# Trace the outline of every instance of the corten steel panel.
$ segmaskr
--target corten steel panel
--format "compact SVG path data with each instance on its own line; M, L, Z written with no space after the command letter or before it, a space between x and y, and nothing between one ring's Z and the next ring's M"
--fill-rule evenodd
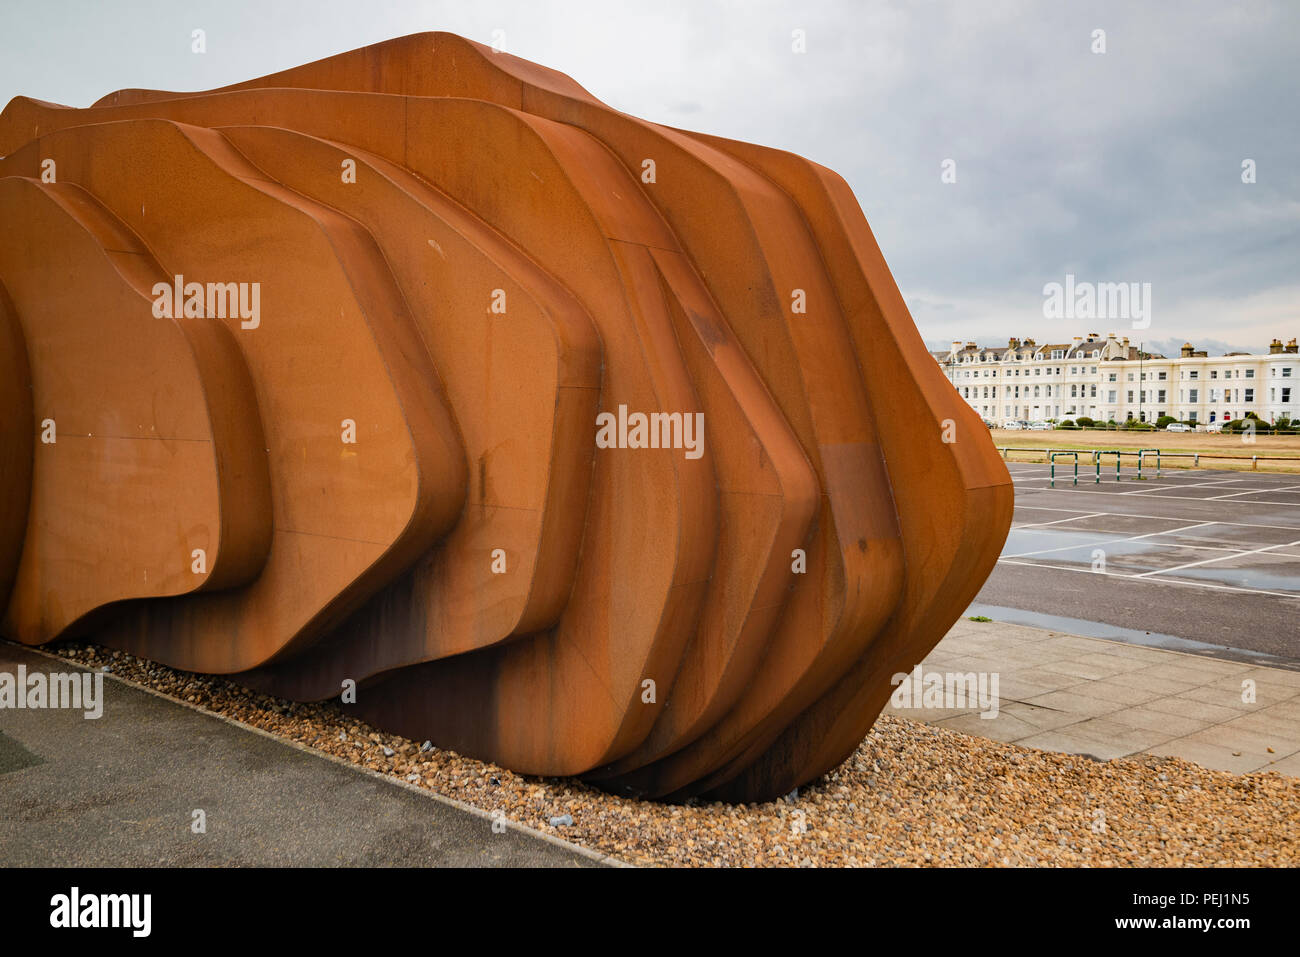
M303 700L330 697L347 678L362 683L355 709L377 724L535 774L583 774L607 788L660 797L770 798L827 771L856 747L888 697L891 676L923 659L991 571L1011 520L1011 482L983 426L932 363L850 190L836 174L791 154L651 124L607 108L567 76L450 35L420 33L204 94L120 91L81 111L18 97L0 118L0 183L37 176L43 158L146 250L163 274L263 282L265 326L218 325L252 382L244 407L217 400L218 420L264 423L270 494L266 563L216 592L111 606L99 638L186 668L239 673L245 683ZM598 448L596 415L621 412L703 417L700 448ZM38 502L42 473L33 406L20 384L5 391L6 422L32 422L27 439L5 437L19 464L0 479ZM16 300L1 362L17 382L40 381L47 358L22 341L31 319ZM28 539L55 553L77 543L0 525L0 583ZM98 398L133 422L130 392L107 380ZM336 442L343 416L370 426L352 446ZM103 234L99 258L120 255Z
M16 310L4 284L0 281L0 602L4 602L11 591L21 555L27 527L36 427L32 405L32 387L25 342Z
M454 522L462 506L465 470L460 441L425 352L419 348L399 293L370 237L352 222L262 178L218 133L161 121L145 120L70 127L0 160L0 175L35 172L43 159L53 159L60 182L73 182L95 196L147 245L167 275L202 282L259 283L261 311L254 329L237 315L219 319L235 337L247 363L266 430L275 529L264 569L247 588L214 592L189 601L132 605L104 628L106 642L190 670L229 672L254 667L317 635L340 610L352 607L412 561ZM341 442L344 419L356 421L357 444ZM140 321L153 318L146 298Z
M236 421L212 398L228 391L245 396L251 383L238 353L210 323L154 318L149 290L164 274L137 239L79 187L12 176L0 179L0 209L11 228L0 239L0 267L32 361L29 407L39 413L41 438L36 444L26 536L4 622L6 631L23 642L40 644L86 624L82 620L111 602L220 589L247 583L260 572L270 540L268 481L256 409L246 405L247 421Z

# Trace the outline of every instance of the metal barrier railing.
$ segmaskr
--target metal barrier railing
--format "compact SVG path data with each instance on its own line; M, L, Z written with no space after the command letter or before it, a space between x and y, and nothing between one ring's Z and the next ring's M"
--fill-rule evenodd
M1078 451L1084 454L1091 452L1095 464L1098 456L1105 454L1115 454L1118 458L1126 455L1138 457L1138 470L1142 469L1142 457L1144 453L1155 452L1157 456L1157 477L1161 476L1163 458L1191 458L1193 467L1199 468L1200 459L1234 461L1250 461L1252 470L1258 471L1260 462L1300 462L1300 456L1261 455L1257 454L1228 455L1215 453L1185 452L1171 452L1152 448L1144 449L1067 450L1039 447L996 447L1004 459L1008 459L1008 452L1043 454L1048 456L1055 451Z
M1073 460L1073 486L1077 486L1079 465L1078 458L1079 452L1071 450L1058 450L1049 452L1050 472L1050 487L1055 487L1054 483L1055 477L1055 464L1057 456L1072 456Z
M1137 476L1139 480L1142 480L1142 472L1145 454L1154 452L1156 456L1156 477L1158 480L1161 476L1161 450L1156 448L1148 448L1138 450L1138 463Z
M1120 473L1123 450L1094 450L1094 460L1096 468L1096 484L1100 484L1101 480L1101 460L1104 455L1115 455L1116 467L1116 482L1121 481L1121 473Z

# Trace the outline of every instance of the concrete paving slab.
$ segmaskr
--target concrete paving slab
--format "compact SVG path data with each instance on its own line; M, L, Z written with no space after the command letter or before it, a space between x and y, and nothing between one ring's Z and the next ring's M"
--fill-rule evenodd
M976 711L916 708L892 713L1005 742L1108 759L1140 753L1174 754L1215 769L1243 772L1267 767L1295 775L1300 764L1300 672L1287 667L1269 668L1253 662L1211 657L994 621L964 628L956 644L945 638L922 666L923 670L997 673L1001 705L996 719L982 719ZM1255 683L1256 701L1242 701L1242 681L1248 678Z
M1228 771L1241 774L1259 770L1270 764L1257 756L1185 738L1178 738L1149 749L1147 753L1163 756L1176 757L1197 763L1205 767Z
M1131 752L1125 748L1099 740L1091 736L1071 734L1072 725L1067 727L1046 732L1022 739L1015 743L1028 747L1088 756L1102 761L1125 756Z
M1209 723L1205 721L1156 711L1139 706L1121 709L1108 716L1109 720L1130 727L1146 730L1167 732L1167 736L1179 737L1194 733L1208 727Z
M1069 712L1017 701L1005 704L1000 708L997 720L1005 718L1013 719L1033 729L1033 733L1051 730L1078 723L1082 719L1080 715Z
M1263 735L1271 735L1280 737L1288 742L1293 739L1296 726L1295 718L1286 714L1281 714L1272 709L1264 709L1259 711L1236 718L1222 724L1222 728L1233 728L1257 733Z
M1123 705L1072 690L1052 692L1029 699L1026 703L1039 705L1076 715L1082 718L1099 716L1118 710Z
M1270 771L1276 771L1279 773L1291 776L1300 777L1300 753L1269 764L1264 769Z
M1264 761L1276 761L1300 751L1300 747L1283 734L1244 729L1229 723L1222 723L1185 736L1188 741L1212 745L1257 756Z
M1130 656L1113 654L1108 652L1092 652L1078 656L1072 660L1082 664L1095 666L1108 675L1136 672L1149 665L1142 664L1146 659Z
M1254 679L1242 674L1225 677L1205 684L1198 690L1209 691L1223 691L1228 696L1240 701L1248 681L1253 683L1253 689L1257 700L1263 698L1278 703L1294 699L1300 696L1300 691L1290 685L1267 678ZM1250 703L1243 701L1243 706Z
M1144 706L1154 711L1200 720L1211 725L1230 720L1239 714L1234 709L1220 704L1204 702L1179 696L1167 696L1148 702Z
M1086 683L1087 679L1044 670L1036 666L1018 669L1005 669L1001 671L1002 678L1015 677L1049 689L1053 691L1058 691Z
M1261 710L1271 704L1278 704L1284 702L1266 696L1262 703L1257 697L1254 702L1242 701L1243 688L1230 684L1226 687L1203 686L1178 692L1171 696L1187 700L1231 709L1239 714L1243 714Z
M1114 686L1142 688L1147 689L1162 695L1172 695L1198 687L1196 683L1172 679L1155 677L1145 674L1127 673L1113 676L1107 680L1107 684Z
M999 690L1001 698L1005 701L1021 701L1044 694L1056 689L1034 682L1026 680L1016 674L1000 677Z
M1089 683L1086 689L1090 696L1128 706L1137 706L1164 696L1161 692L1150 689L1129 686L1098 680Z

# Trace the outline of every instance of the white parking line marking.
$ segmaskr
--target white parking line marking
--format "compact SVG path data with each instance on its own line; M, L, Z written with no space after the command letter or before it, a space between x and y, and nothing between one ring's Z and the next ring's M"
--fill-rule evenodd
M1154 484L1137 489L1116 494L1134 495L1146 493L1154 489L1171 488L1193 488L1231 484L1237 480L1218 480L1210 482L1188 483L1158 484Z
M1242 552L1237 556L1222 556L1189 563L1161 570L1143 573L1134 577L1144 578L1153 575L1164 575L1184 569L1203 565L1224 560L1230 557L1242 557L1265 552L1280 548L1288 548L1300 544L1300 539L1289 543L1272 545Z
M1008 558L1019 558L1059 551L1082 548L1112 546L1148 538L1155 535L1170 534L1207 526L1218 523L1210 522L1202 522L1178 528L1153 532L1111 540L1064 546L1022 553L1006 556ZM1197 547L1193 546L1174 545L1170 543L1153 543L1167 545L1171 547Z
M1089 568L1073 567L1047 564L1040 562L999 559L999 563L1049 569L1061 571L1112 577L1123 580L1172 585L1176 586L1266 595L1295 599L1300 598L1300 592L1285 592L1248 588L1240 586L1202 582L1189 582L1170 579L1146 578L1130 575L1124 575L1106 571L1094 571Z
M1150 544L1189 548L1193 548L1201 550L1212 550L1223 551L1240 554L1248 550L1247 549L1226 546L1221 544L1217 545L1206 544L1201 540L1196 540L1194 544L1182 543L1174 543L1152 542ZM1220 541L1217 539L1212 539L1209 541Z
M1243 495L1248 495L1261 494L1265 492L1276 492L1300 489L1300 485L1291 485L1293 486L1276 487L1272 487L1261 489L1237 492L1205 499L1207 501L1216 501Z
M1221 521L1214 521L1206 524L1220 525L1232 527L1257 528L1280 530L1292 530L1300 532L1300 526L1284 526L1273 524L1248 523ZM1179 519L1168 516L1159 516L1135 513L1107 513L1103 512L1094 514L1115 517L1149 519L1163 521L1178 521ZM1072 512L1079 513L1081 510L1046 506L1024 505L1017 503L1014 508L1063 512Z
M1013 525L1012 529L1019 529L1032 528L1055 525L1094 517L1098 517L1106 513L1094 513L1080 515L1069 518L1058 519L1050 522L1030 523L1019 525Z
M1036 490L1042 494L1055 492L1061 494L1074 494L1115 495L1115 492L1104 492L1081 488L1045 488ZM1300 508L1300 502L1250 501L1233 500L1227 500L1227 504L1260 505L1268 505ZM1144 497L1150 499L1172 499L1185 502L1209 501L1209 499L1199 498L1188 496L1177 496L1154 494ZM1264 527L1276 527L1274 526L1260 526Z

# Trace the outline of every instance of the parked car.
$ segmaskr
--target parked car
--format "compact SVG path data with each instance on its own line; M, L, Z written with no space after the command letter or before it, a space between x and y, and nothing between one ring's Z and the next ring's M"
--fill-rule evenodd
M1166 431L1171 432L1189 432L1194 431L1194 428L1184 423L1174 422L1167 425Z
M1023 421L1017 420L1005 420L1002 426L1003 429L1015 431L1018 430L1022 430L1027 427Z
M1221 433L1223 430L1223 423L1215 422L1217 423L1210 423L1206 425L1205 430L1208 433Z
M1039 420L1041 421L1034 421L1028 425L1028 429L1032 431L1044 431L1051 430L1051 426L1047 422Z

